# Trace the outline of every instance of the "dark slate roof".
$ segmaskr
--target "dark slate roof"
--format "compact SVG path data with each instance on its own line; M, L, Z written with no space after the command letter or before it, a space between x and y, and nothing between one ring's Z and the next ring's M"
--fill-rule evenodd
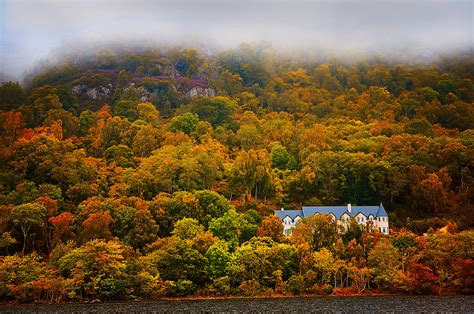
M302 218L304 217L302 213L302 210L275 210L274 213L279 216L282 221L286 216L288 216L292 219L294 219L297 217L295 216L300 216Z
M379 206L379 210L376 215L377 216L388 216L388 215L382 203L381 202Z
M279 215L281 220L286 216L290 216L293 220L296 216L307 217L319 213L328 215L329 214L333 214L336 218L340 218L346 212L350 217L354 217L360 213L367 217L370 215L377 216L387 216L387 213L384 208L382 204L376 206L351 206L351 212L349 214L347 205L343 206L303 206L301 210L287 210L283 211L279 210L275 210L275 215Z

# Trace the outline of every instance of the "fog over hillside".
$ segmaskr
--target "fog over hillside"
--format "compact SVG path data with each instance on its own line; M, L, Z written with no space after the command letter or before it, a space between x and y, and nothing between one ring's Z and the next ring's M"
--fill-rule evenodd
M473 1L461 1L263 1L53 1L49 0L31 1L20 1L2 0L0 4L0 67L1 79L21 79L25 70L30 70L41 61L58 55L58 51L69 51L92 44L141 42L145 45L153 42L166 43L199 43L203 50L215 51L235 46L242 42L270 41L274 48L312 50L343 56L361 55L375 53L391 57L402 55L425 58L459 49L473 49Z

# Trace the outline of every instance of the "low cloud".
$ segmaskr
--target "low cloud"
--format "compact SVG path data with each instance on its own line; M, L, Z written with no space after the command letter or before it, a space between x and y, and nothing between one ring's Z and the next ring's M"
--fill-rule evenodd
M2 16L0 47L0 72L19 79L24 71L30 68L40 60L48 57L58 47L74 49L88 43L141 41L145 43L156 42L181 42L191 40L222 48L233 47L242 42L265 40L271 42L275 48L321 49L341 55L361 54L374 52L389 55L394 53L411 51L416 54L431 54L461 48L473 48L473 4L472 0L462 1L257 1L74 1L16 1L4 0L0 5Z

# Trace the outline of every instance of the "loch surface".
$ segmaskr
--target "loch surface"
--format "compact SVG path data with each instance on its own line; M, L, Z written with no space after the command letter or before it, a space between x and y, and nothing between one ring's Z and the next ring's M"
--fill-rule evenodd
M137 302L82 304L36 305L14 306L0 307L0 312L5 313L125 313L241 313L255 312L262 313L317 313L321 312L342 313L348 312L367 313L417 313L422 312L427 313L438 312L474 313L474 296L362 296L360 297L315 297L293 298L245 299L182 300L147 302Z

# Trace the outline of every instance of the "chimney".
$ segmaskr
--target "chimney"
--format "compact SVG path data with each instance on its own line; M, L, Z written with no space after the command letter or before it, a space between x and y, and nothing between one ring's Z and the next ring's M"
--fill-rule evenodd
M351 207L351 204L348 204L347 206L347 210L350 214L352 209Z

